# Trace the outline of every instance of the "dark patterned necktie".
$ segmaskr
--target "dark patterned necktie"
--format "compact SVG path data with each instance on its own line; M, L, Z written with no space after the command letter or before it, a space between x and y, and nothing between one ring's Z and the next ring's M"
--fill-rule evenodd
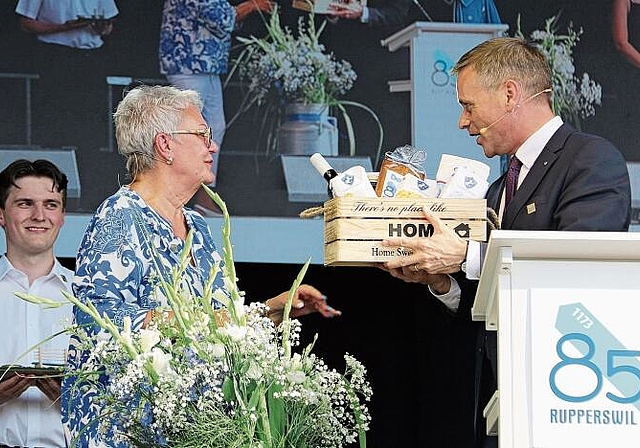
M512 156L509 162L506 178L505 187L505 201L504 208L506 209L512 198L517 188L519 174L522 164L522 163L516 156Z

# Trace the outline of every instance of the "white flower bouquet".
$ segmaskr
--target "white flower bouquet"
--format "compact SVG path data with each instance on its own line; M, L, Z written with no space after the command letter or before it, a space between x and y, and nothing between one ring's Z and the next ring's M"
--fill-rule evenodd
M281 27L278 11L274 11L267 25L268 34L266 38L237 38L246 46L238 60L242 63L238 66L240 79L248 81L252 101L261 106L269 101L269 96L275 96L288 102L297 102L307 104L323 104L331 106L339 104L337 99L352 88L357 76L350 63L344 60L337 61L333 54L326 52L324 45L318 41L326 22L317 30L312 15L309 15L306 26L303 17L299 17L297 35L290 29Z
M355 155L355 137L352 122L344 106L353 106L364 110L372 116L377 125L379 133L378 158L383 136L382 126L374 111L360 103L339 99L353 88L357 75L348 61L336 59L319 40L326 23L316 28L313 14L309 14L306 23L303 17L299 17L297 32L282 26L277 6L266 23L267 35L260 38L253 36L248 38L238 37L239 41L243 44L243 48L233 65L227 80L233 79L236 74L241 82L247 84L247 91L237 113L230 121L230 125L241 115L256 106L261 108L260 114L264 119L260 130L267 132L267 144L268 148L274 145L271 129L278 126L285 106L292 103L316 104L338 108L345 123L349 137L350 155Z
M552 105L554 112L579 128L582 119L595 115L595 106L601 105L602 89L600 85L590 78L589 74L583 72L582 77L577 77L573 56L573 51L583 33L583 29L575 30L572 23L568 25L566 34L557 34L558 15L550 17L546 20L544 30L535 30L530 35L530 41L547 57L551 66L553 86ZM524 38L520 25L520 18L518 17L516 36Z
M227 291L217 290L200 298L180 280L189 259L191 235L187 239L180 266L175 267L169 281L159 280L170 307L155 310L147 328L132 332L128 320L121 329L105 316L101 316L92 303L84 303L67 293L68 300L92 317L101 329L96 338L86 341L90 356L82 372L73 372L85 381L93 379L102 407L99 424L101 434L115 434L115 441L142 447L340 447L357 441L364 448L370 417L366 404L372 392L366 379L364 366L351 356L345 354L346 372L342 374L330 368L312 352L313 344L297 352L301 327L299 321L290 319L289 314L293 293L300 284L308 266L308 261L292 285L282 323L277 326L269 319L267 306L257 303L245 304L244 295L237 286L229 234L229 217L225 205L218 195L206 189L224 212L224 264L215 266L209 278L214 280L217 269L222 269ZM52 301L22 294L24 300L52 306ZM225 306L220 311L212 308L212 298ZM80 328L70 328L77 335L86 335ZM99 375L108 381L98 382Z

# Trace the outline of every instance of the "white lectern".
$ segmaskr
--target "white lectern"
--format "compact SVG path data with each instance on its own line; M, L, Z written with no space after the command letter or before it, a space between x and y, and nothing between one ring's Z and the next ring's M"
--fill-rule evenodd
M492 180L499 175L499 158L487 160L473 139L457 128L458 118L461 110L456 98L455 80L450 73L453 66L463 54L481 42L501 35L508 29L508 25L500 24L479 24L424 22L415 22L380 42L392 52L408 46L410 55L410 79L389 82L390 92L409 92L411 97L411 131L412 145L427 150L429 167L434 171L438 165L441 154L446 153L481 160L492 165ZM427 173L435 177L435 172Z
M486 329L498 331L498 390L485 412L488 427L498 431L500 448L565 448L571 446L590 448L613 446L617 448L637 447L640 440L640 243L640 233L507 231L494 231L491 235L472 313L474 320L486 320Z

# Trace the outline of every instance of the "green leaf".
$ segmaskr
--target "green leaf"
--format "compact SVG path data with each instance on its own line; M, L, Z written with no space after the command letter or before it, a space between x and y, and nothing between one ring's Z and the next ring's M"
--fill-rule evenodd
M348 118L349 124L347 124L347 128L352 127L350 118L349 117L344 106L350 106L359 108L369 113L369 114L374 120L377 126L378 132L378 142L375 154L374 167L378 166L380 162L382 147L384 136L384 130L378 116L372 109L365 105L357 102L343 100L338 103L339 110L341 110L346 123ZM351 156L355 156L355 138L354 136L353 152L349 151Z
M281 387L274 385L267 390L267 404L269 412L269 423L273 437L277 439L281 438L284 435L287 422L287 416L284 405L282 400L274 397L274 392L281 392Z
M222 390L224 397L227 402L235 401L236 399L234 383L232 376L226 376L223 382L222 386Z
M260 400L261 396L265 393L264 392L261 387L254 387L252 392L250 392L250 397L248 403L248 408L251 409L256 409Z

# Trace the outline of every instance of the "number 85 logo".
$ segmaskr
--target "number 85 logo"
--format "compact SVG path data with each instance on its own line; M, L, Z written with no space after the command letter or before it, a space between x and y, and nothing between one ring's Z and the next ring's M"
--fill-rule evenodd
M557 397L567 402L578 403L590 400L599 394L603 385L603 374L601 368L592 360L596 352L596 347L592 339L583 333L570 333L561 337L556 344L556 352L561 361L552 368L549 377L550 388ZM607 391L606 397L614 402L624 404L632 403L640 399L640 370L637 366L637 359L633 365L624 362L633 361L628 358L635 358L640 357L640 351L613 349L607 351L606 362L606 377L610 379L617 375L626 374L625 380L634 380L636 392L630 396L619 396ZM588 369L595 375L596 383L591 391L583 395L572 395L564 391L559 387L557 379L558 373L563 369L572 366ZM581 356L572 357L564 351L565 342L577 341L584 343L588 350Z

